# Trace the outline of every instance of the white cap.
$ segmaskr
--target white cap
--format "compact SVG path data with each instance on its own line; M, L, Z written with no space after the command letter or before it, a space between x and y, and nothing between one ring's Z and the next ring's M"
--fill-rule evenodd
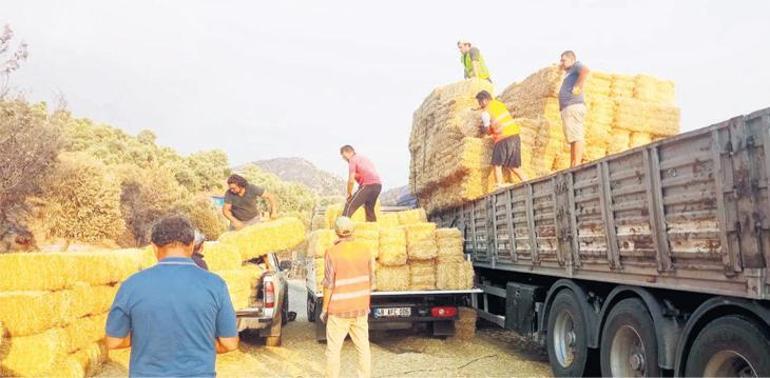
M462 44L471 44L471 42L469 40L465 39L461 39L463 38L459 39L457 43L459 44L457 45Z
M346 237L351 235L353 231L354 225L353 221L349 217L341 216L336 219L335 224L335 231L338 236L342 237Z

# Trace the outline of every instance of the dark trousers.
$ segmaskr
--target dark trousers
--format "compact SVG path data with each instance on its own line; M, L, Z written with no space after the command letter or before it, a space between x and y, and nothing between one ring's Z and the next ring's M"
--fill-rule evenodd
M360 186L358 190L350 197L346 204L342 216L350 217L362 206L364 206L366 214L366 222L376 222L375 205L380 194L382 188L381 184L373 184L371 185L366 185Z

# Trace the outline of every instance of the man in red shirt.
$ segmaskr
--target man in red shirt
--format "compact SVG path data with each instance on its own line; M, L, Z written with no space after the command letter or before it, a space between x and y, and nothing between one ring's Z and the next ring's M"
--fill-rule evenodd
M347 183L347 201L342 215L346 217L351 217L363 205L365 209L367 222L376 222L375 206L382 188L381 181L374 166L369 159L356 153L353 147L349 145L341 147L340 152L344 160L348 162L349 166L349 177ZM353 192L354 183L358 183L358 188L354 194Z

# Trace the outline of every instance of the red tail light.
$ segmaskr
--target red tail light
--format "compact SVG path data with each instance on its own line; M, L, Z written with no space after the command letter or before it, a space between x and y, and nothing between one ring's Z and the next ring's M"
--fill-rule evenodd
M264 303L266 308L274 308L275 304L275 290L274 283L270 280L266 280L264 283L265 286L264 291Z
M455 317L458 312L456 307L446 306L442 306L438 307L432 307L431 312L432 317L439 318L448 318Z

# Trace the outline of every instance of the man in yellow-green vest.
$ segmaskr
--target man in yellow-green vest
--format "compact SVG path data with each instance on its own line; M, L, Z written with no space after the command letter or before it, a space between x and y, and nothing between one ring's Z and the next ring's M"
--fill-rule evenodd
M461 62L464 67L464 79L477 78L484 79L491 82L490 75L485 63L484 59L477 47L473 47L469 41L465 40L461 40L456 44L461 53Z

